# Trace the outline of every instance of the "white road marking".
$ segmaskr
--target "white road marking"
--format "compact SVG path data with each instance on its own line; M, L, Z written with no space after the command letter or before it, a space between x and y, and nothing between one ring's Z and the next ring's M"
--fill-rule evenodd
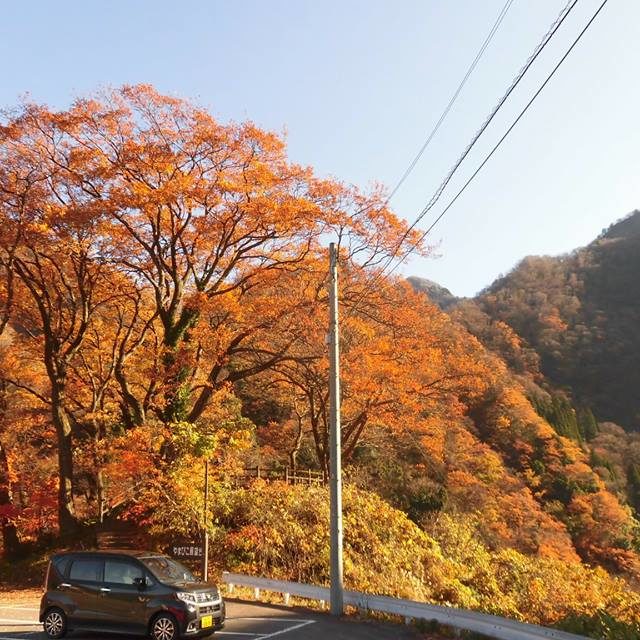
M246 620L253 621L292 622L314 622L307 619L302 619L286 617L287 618L269 617L262 617L232 616L227 616L226 619L227 621L232 620Z
M314 623L315 620L292 618L264 617L239 616L237 617L226 617L227 621L235 620L236 621L255 621L275 623L298 623L283 629L270 633L262 634L233 632L221 631L216 633L220 635L225 634L252 636L262 640L282 635Z
M264 640L283 635L314 623L315 620L292 618L264 617L228 617L226 621L237 620L267 622L277 624L281 624L296 623L291 626L274 632L268 633L221 631L216 632L216 635L236 636ZM26 621L22 619L6 618L0 618L0 623L8 624L10 626L40 626L40 621ZM18 636L0 636L0 640L29 640ZM32 635L40 632L28 632L24 631L20 632L21 636ZM2 606L1 609L15 609L15 607L6 606ZM30 610L38 610L36 609L30 608Z
M301 628L316 622L313 620L306 620L289 628L260 636L260 640L262 640L285 634L290 632Z

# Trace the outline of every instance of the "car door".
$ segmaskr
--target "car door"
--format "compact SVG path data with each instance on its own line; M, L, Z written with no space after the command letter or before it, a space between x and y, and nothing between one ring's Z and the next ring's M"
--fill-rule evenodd
M86 555L74 556L67 571L67 579L61 586L66 592L70 599L69 618L72 626L99 626L103 618L99 608L98 595L102 584L103 566L103 560L98 556Z
M145 572L141 564L133 559L121 558L105 558L104 569L104 579L99 597L100 601L100 607L105 614L105 624L110 630L124 632L144 632L146 628L146 608L149 597L140 589L136 581L144 578Z

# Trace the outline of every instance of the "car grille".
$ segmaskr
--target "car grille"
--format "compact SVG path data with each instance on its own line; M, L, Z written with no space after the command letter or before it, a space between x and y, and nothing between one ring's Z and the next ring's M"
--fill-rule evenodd
M203 615L210 614L221 611L221 605L219 604L213 604L215 605L205 606L200 606L198 607L198 611L199 615Z
M199 592L194 594L196 602L200 605L200 603L211 604L219 600L219 595L212 593L203 592Z

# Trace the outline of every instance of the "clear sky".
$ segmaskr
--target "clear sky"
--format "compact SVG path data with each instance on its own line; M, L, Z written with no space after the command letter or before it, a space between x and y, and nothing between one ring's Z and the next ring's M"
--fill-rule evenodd
M164 92L194 99L223 120L251 119L263 127L287 132L290 158L319 172L362 186L379 181L392 187L422 144L502 8L505 0L111 0L10 1L6 0L0 17L0 106L11 107L24 92L55 107L66 107L74 97L106 85L147 82ZM430 236L440 258L410 260L401 272L437 280L458 295L472 295L528 254L557 254L587 243L610 223L640 205L640 82L640 1L610 0L605 9L520 125ZM501 27L438 136L392 203L401 217L413 220L567 0L515 0ZM471 157L442 200L443 206L485 155L592 14L601 0L580 0L569 19Z

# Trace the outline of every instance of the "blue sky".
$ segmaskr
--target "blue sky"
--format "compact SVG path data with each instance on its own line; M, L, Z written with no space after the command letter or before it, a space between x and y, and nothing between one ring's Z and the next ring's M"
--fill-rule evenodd
M11 107L24 93L55 107L65 107L75 97L106 85L149 82L164 92L194 99L223 120L251 119L264 128L286 131L291 159L363 188L375 181L393 186L424 141L503 6L505 0L248 0L168 2L164 0L44 1L5 2L0 27L0 57L3 66L0 106ZM459 295L472 295L527 254L557 254L587 243L610 223L640 205L640 147L638 63L640 59L640 1L612 0L513 134L430 236L440 258L410 260L400 271L438 281ZM440 132L392 203L399 215L412 221L566 2L562 0L515 0L501 27ZM483 158L595 10L601 0L580 0L561 31L475 150L443 198L442 207Z

